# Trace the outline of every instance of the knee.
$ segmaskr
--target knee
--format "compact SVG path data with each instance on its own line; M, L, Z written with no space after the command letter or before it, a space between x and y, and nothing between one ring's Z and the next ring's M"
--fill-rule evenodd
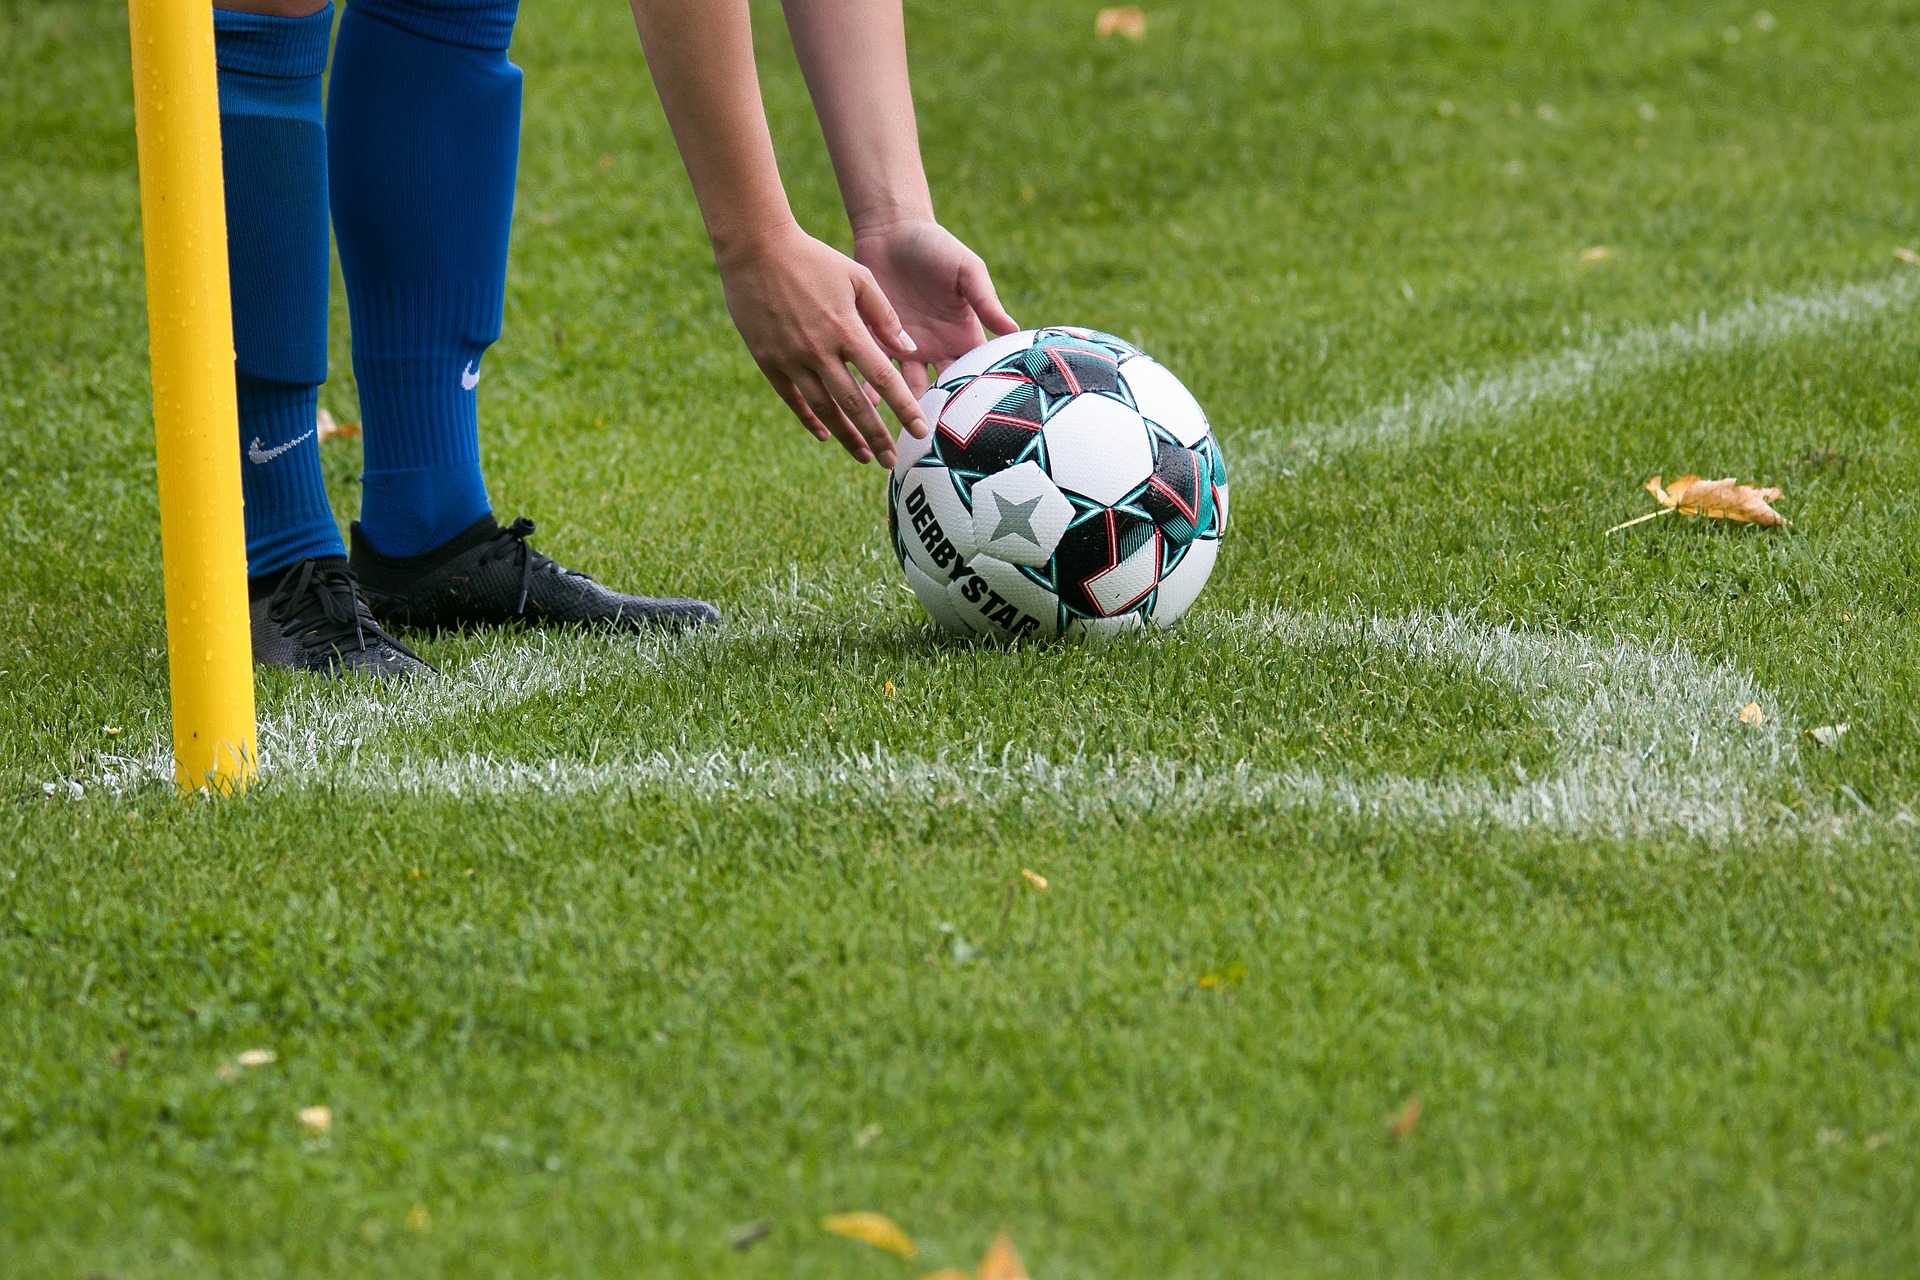
M228 11L283 18L306 18L326 8L330 0L215 0L214 8Z

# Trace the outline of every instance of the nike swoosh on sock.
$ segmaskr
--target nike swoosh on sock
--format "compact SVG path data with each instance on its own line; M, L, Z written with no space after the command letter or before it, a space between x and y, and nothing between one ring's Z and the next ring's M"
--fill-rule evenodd
M256 436L252 441L248 450L248 459L256 465L264 465L294 448L315 434L314 430L310 429L299 437L268 449L263 449L261 439Z

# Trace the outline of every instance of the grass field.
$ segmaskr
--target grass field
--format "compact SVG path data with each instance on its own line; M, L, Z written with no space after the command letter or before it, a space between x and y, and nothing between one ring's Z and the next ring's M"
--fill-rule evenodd
M1093 651L969 648L933 636L885 550L880 481L787 423L727 326L692 204L621 4L529 0L515 46L529 89L506 336L488 362L484 447L499 510L538 518L544 547L614 583L712 597L731 617L718 639L520 634L421 641L446 680L390 692L261 677L265 782L241 803L181 803L152 777L166 734L165 662L124 12L104 1L0 0L0 1171L0 1272L10 1277L913 1277L972 1260L1004 1228L1038 1277L1913 1275L1920 1267L1920 651L1913 584L1920 567L1920 272L1891 253L1920 239L1920 4L1851 0L1756 12L1734 4L1166 0L1139 44L1091 39L1096 4L909 4L924 136L943 215L988 258L1022 322L1094 324L1140 341L1185 377L1211 412L1232 466L1235 523L1210 591L1179 632ZM844 241L828 169L774 8L761 6L763 77L796 206L807 225ZM1640 482L1695 470L1784 487L1785 533L1669 519L1606 535L1653 504ZM911 1263L825 1233L822 1214L885 1211L921 1242ZM357 418L341 303L326 406ZM356 445L329 443L337 510L355 511ZM307 1140L296 1111L331 1106L331 1135ZM1804 734L1846 723L1836 750Z

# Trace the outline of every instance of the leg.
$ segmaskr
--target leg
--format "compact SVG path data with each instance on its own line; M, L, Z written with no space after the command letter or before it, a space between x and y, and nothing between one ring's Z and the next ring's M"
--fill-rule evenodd
M349 296L366 453L362 516L353 528L352 569L376 618L420 628L483 626L519 621L550 624L680 628L710 625L719 615L700 601L627 596L570 571L529 547L532 521L494 522L480 470L477 437L477 391L484 352L499 335L517 157L521 80L506 54L518 0L350 0L337 43L328 114L334 224Z
M216 9L215 22L249 576L265 581L304 558L345 555L322 480L315 430L316 391L326 376L328 270L327 177L320 89L334 14L325 0L242 0L274 11L247 13Z
M477 443L477 391L484 352L499 335L518 143L522 76L506 56L518 0L354 0L341 22L330 95L328 136L333 173L332 208L353 326L353 359L360 392L366 465L359 536L387 555L410 556L438 547L490 514Z

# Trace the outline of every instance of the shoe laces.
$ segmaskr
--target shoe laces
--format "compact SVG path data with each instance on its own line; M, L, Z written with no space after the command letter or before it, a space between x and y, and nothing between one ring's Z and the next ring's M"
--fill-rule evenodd
M520 575L519 594L515 613L525 615L533 575L537 570L585 578L586 574L563 568L549 557L532 549L528 541L536 527L534 520L520 515L502 529L482 558L483 562L509 558L517 559Z
M350 636L357 650L366 650L368 631L381 635L359 597L354 576L345 566L308 559L286 574L270 598L268 610L270 618L285 629L299 633L303 644L337 647Z

